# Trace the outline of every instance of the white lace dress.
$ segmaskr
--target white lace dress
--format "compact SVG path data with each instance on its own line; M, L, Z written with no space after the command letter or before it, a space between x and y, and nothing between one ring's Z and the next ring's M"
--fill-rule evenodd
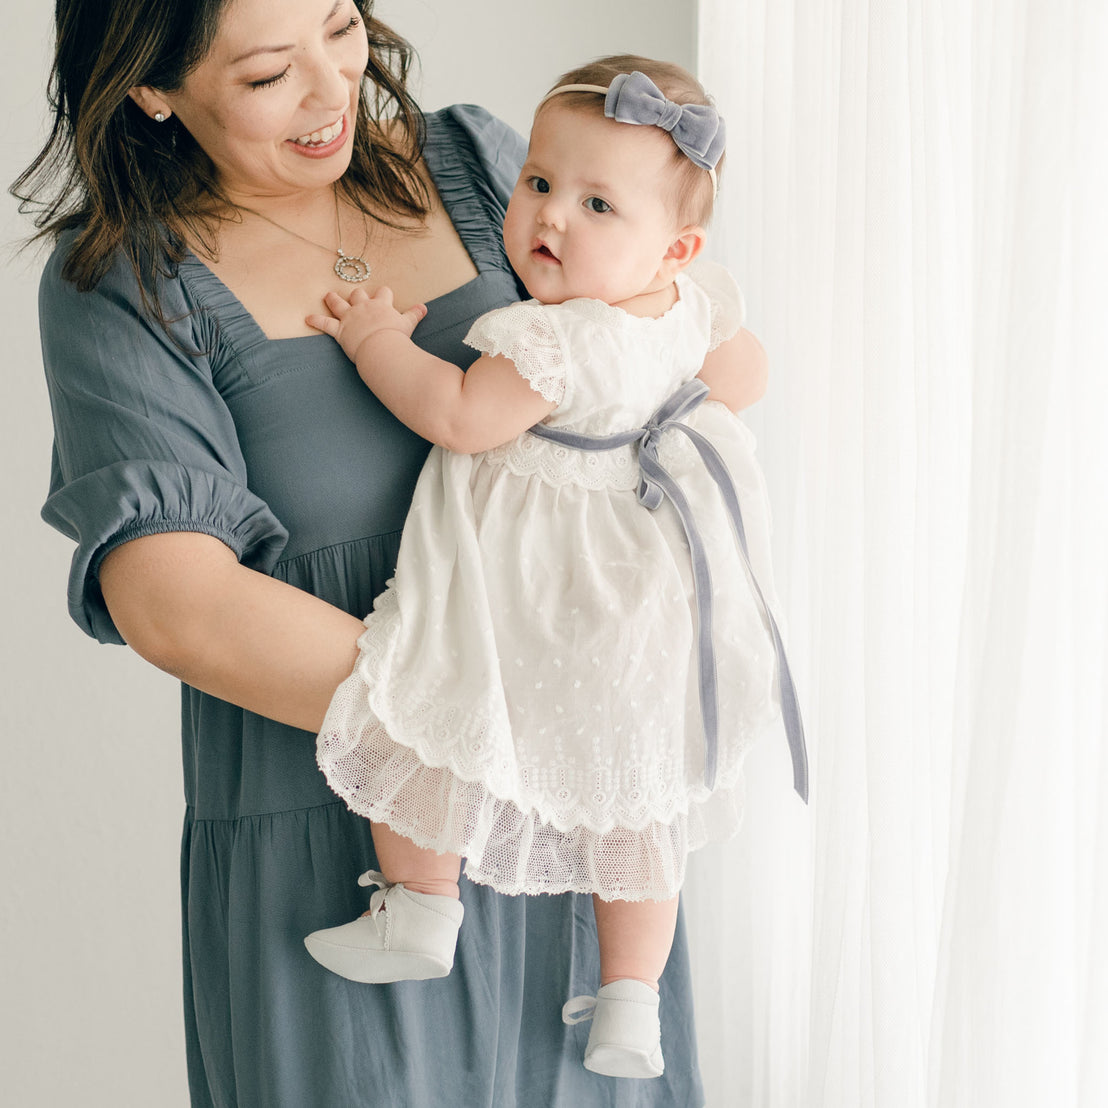
M659 455L692 504L711 564L719 710L718 768L714 788L706 787L690 554L678 517L668 500L653 512L638 502L635 447L586 453L525 434L503 447L473 457L433 448L422 472L405 527L395 577L366 619L356 668L334 696L318 741L318 760L331 786L353 810L437 851L464 854L467 877L511 894L576 891L629 900L669 898L682 886L687 852L737 829L741 803L741 761L751 742L778 716L774 650L715 485L683 433L668 432ZM482 352L509 356L535 389L557 405L547 424L593 435L639 428L676 389L696 375L708 350L737 331L742 319L742 295L726 271L706 264L678 279L679 301L660 319L641 319L592 299L545 306L531 300L495 311L478 320L465 341ZM753 569L769 604L774 607L764 486L749 430L719 403L704 403L687 419L724 455L739 493Z

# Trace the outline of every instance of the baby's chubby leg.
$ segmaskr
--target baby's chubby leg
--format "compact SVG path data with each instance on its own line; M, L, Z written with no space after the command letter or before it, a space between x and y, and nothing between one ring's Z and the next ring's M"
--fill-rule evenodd
M679 898L675 896L669 900L632 902L616 900L606 901L594 896L594 907L600 952L601 985L605 986L617 980L632 979L644 982L657 992L659 978L668 960L675 932Z
M601 985L596 998L576 998L563 1007L563 1019L570 1024L589 1017L590 1004L592 1024L583 1062L588 1069L604 1075L629 1078L652 1078L660 1075L664 1069L660 1038L658 979L668 959L675 931L678 897L663 902L606 901L594 896L594 906L600 950Z
M370 826L381 872L390 884L402 883L408 890L425 894L447 896L459 900L458 882L461 858L454 854L440 854L418 846L411 840L392 830L387 824L375 822Z
M380 886L371 898L369 911L347 924L314 932L304 942L312 958L341 977L364 983L383 983L444 977L452 970L458 932L464 913L459 894L460 858L456 855L441 855L421 848L383 824L373 823L372 832L382 872L371 871L360 878L359 884Z

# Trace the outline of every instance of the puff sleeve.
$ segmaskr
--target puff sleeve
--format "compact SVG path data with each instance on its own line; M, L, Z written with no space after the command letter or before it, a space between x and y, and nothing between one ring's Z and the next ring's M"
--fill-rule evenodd
M493 310L478 318L465 337L464 343L486 355L507 357L533 389L551 403L562 404L566 391L566 365L561 341L547 308L538 302L530 300Z
M82 292L60 275L67 245L63 238L46 268L40 284L39 311L42 350L54 425L50 492L41 513L45 521L76 542L69 580L69 611L82 630L103 642L123 642L107 610L98 582L98 569L105 555L124 542L156 532L197 531L222 540L243 563L264 572L271 571L287 540L287 531L250 488L233 420L213 381L210 350L215 339L177 281L165 280L162 301L171 326L167 329L146 314L131 266L120 258L93 291Z
M708 297L711 304L711 329L709 349L714 349L739 331L745 319L745 303L740 287L726 268L714 262L704 260L695 262L689 271L690 276Z

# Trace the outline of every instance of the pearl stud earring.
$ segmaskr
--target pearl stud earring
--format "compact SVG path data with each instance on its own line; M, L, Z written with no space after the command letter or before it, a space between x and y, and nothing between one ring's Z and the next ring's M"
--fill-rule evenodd
M154 118L156 122L160 123L164 122L167 118L166 114L160 111L155 113Z

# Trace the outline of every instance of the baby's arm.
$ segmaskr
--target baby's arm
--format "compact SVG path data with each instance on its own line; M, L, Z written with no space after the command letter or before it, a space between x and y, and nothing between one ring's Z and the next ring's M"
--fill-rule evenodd
M733 411L737 412L752 405L765 395L768 377L768 359L758 339L749 331L741 328L732 338L723 342L708 354L698 376L711 390L708 399L721 402Z
M391 290L382 286L371 297L362 289L353 290L349 300L337 293L328 293L324 302L331 315L309 315L307 324L335 337L356 365L359 375L390 411L422 437L457 453L477 453L510 441L549 414L556 406L531 388L508 358L483 356L465 371L420 349L411 340L412 331L427 312L422 304L401 313L394 308Z

